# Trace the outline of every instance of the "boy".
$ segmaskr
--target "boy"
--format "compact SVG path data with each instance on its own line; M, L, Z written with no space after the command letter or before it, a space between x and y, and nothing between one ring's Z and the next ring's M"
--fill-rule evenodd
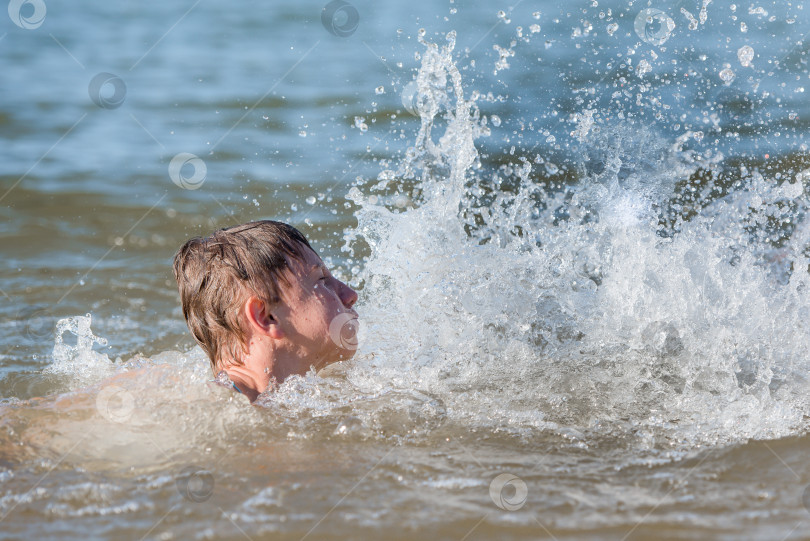
M352 357L356 348L357 313L352 309L358 294L347 285L333 277L301 233L289 224L268 220L262 220L219 230L207 238L193 237L181 247L174 258L174 273L178 286L184 315L192 335L209 356L214 374L225 371L236 389L253 401L274 382L280 383L293 374L304 374L312 367L319 369L329 364Z

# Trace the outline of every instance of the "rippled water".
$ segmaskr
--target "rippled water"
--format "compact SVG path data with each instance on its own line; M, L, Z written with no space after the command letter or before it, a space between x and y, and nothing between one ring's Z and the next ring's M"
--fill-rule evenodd
M2 77L0 195L3 252L0 315L0 530L3 538L270 539L368 538L515 539L805 539L810 523L808 332L810 269L808 206L806 13L802 4L701 1L652 4L633 2L519 2L514 5L312 3L234 5L168 2L156 6L12 1L0 32ZM267 217L286 220L301 228L336 272L360 290L361 343L354 360L291 380L253 405L212 378L207 360L186 331L168 264L184 239L238 222Z

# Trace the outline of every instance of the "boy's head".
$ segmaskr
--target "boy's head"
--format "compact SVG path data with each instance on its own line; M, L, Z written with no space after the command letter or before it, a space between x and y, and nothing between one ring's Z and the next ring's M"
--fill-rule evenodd
M318 368L335 361L351 357L356 349L355 327L357 314L351 309L358 297L353 290L332 276L302 234L292 226L277 221L263 220L219 230L206 238L192 238L181 247L174 259L174 272L178 285L184 316L194 337L208 355L215 373L223 369L242 384L261 393L273 377L279 382L292 373L305 373L311 365Z

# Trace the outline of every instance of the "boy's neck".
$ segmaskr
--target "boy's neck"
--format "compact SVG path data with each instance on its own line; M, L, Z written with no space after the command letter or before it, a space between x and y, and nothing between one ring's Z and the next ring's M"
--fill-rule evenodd
M257 397L269 387L272 382L279 384L292 375L303 375L309 370L310 364L299 359L293 359L285 358L281 355L274 355L272 360L268 363L266 359L255 358L249 353L241 365L230 364L225 370L231 381L235 384L239 391L247 396L252 403Z
M259 389L264 390L268 384L260 382L251 371L242 366L231 365L225 370L229 378L236 387L238 391L245 395L251 403L254 402L260 393Z

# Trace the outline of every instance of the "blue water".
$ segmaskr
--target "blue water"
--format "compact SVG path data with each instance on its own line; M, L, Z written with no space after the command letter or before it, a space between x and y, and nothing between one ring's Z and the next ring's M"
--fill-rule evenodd
M356 4L361 22L355 33L343 39L327 33L320 21L321 4L304 2L289 6L257 3L233 7L202 2L166 3L149 9L79 3L49 6L45 22L36 30L22 30L5 19L2 45L5 154L2 174L16 181L78 121L78 125L29 173L25 187L45 191L86 190L114 197L148 196L170 189L169 203L203 195L175 191L164 183L167 161L177 152L191 152L209 158L208 189L245 194L247 180L268 185L342 178L349 167L358 166L344 181L374 171L371 159L362 159L370 146L372 156L389 156L402 148L394 137L379 141L394 126L411 127L415 119L406 113L391 121L389 114L402 107L399 91L415 72L416 32L424 26L432 36L457 28L461 63L467 64L465 84L483 93L490 91L504 101L482 104L483 113L496 113L503 121L496 135L484 143L494 156L513 145L526 150L536 144L541 151L568 154L569 115L591 107L605 120L620 113L642 119L674 137L689 130L706 132L701 146L761 159L767 153L781 155L802 145L807 100L803 100L803 10L778 3L763 4L769 15L748 14L748 6L709 3L706 23L691 31L679 9L685 1L670 6L677 30L660 48L639 40L631 24L641 5L614 2L561 8L553 3L521 2L515 6L395 5ZM743 124L740 137L713 128L714 99L725 86L717 74L727 62L737 74L729 88L749 93L754 106L738 123L721 118L720 127L733 132ZM99 109L88 98L88 83L99 71L115 74L127 85L124 103L115 110ZM493 74L497 54L492 45L508 48L516 40L510 68ZM623 61L648 57L657 53L651 71L639 79ZM350 130L355 116L381 117L368 134ZM752 44L756 54L751 68L740 67L737 49ZM498 9L510 11L509 24L497 16ZM609 20L620 26L611 36L606 30ZM528 44L514 35L520 25ZM532 35L530 25L539 23L541 30ZM387 91L380 96L373 92L380 85ZM557 143L547 143L546 129ZM594 27L585 33L583 20ZM640 83L650 85L641 94Z

